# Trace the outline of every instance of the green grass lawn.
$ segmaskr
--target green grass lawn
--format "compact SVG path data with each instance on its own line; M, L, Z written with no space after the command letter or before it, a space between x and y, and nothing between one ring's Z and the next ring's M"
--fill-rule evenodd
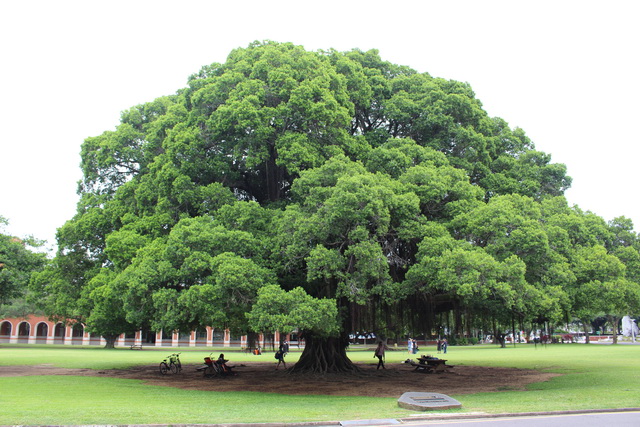
M317 421L407 417L414 412L398 408L395 398L316 396L291 396L272 393L194 391L147 385L137 380L92 377L52 376L0 377L0 424L114 424L270 422ZM527 391L507 391L453 396L463 403L463 411L518 412L578 409L640 407L640 346L567 344L542 346L523 345L502 349L492 346L450 347L446 358L454 365L473 365L524 368L565 374L547 382L530 385ZM159 363L163 357L174 351L181 351L183 363L194 364L213 351L215 355L223 351L235 363L256 361L273 362L273 352L258 356L222 349L171 349L132 351L128 349L105 350L100 348L35 346L24 347L0 346L0 366L15 365L50 364L61 367L101 369L122 368ZM373 363L370 351L358 351L354 349L349 354L353 361ZM408 357L405 351L387 353L387 363L400 362ZM294 350L286 359L293 363L300 353ZM423 349L422 353L434 353L433 349Z

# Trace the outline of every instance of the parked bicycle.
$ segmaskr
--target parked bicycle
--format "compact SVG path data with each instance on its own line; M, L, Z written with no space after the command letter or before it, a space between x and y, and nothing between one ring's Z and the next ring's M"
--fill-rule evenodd
M222 370L220 366L211 358L211 354L204 358L204 365L195 369L203 372L203 376L207 377L211 377L222 374Z
M182 368L179 356L182 353L175 353L166 357L159 365L160 373L164 375L171 371L174 375L180 372Z
M211 359L212 352L210 355L204 358L204 365L195 369L198 371L202 371L205 377L225 376L232 375L236 375L236 373L225 363L229 360L224 359L224 355L220 353L220 357L216 360Z

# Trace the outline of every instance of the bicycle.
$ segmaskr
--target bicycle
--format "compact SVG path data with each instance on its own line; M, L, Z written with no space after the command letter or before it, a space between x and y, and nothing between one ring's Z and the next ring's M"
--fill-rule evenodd
M195 369L198 371L202 371L204 377L213 377L222 373L222 369L217 362L210 358L212 353L210 355L204 358L204 365Z
M180 372L182 368L179 356L182 353L175 353L168 356L160 363L159 368L161 374L166 375L170 370L174 375Z
M195 369L203 372L203 376L208 378L212 377L221 376L236 375L226 363L228 360L224 359L223 354L221 354L219 359L215 360L211 358L212 353L204 359L204 365Z

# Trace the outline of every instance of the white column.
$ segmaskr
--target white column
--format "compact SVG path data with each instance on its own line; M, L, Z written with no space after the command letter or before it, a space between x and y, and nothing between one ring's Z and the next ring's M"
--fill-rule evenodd
M46 344L53 344L55 341L55 335L54 337L55 331L55 324L51 323L47 323L48 327L48 330L46 340Z
M13 325L12 323L11 335L10 333L9 343L13 344L17 344L18 342L19 325Z
M69 326L65 326L65 330L64 343L66 345L72 345L73 343L73 331L71 327Z

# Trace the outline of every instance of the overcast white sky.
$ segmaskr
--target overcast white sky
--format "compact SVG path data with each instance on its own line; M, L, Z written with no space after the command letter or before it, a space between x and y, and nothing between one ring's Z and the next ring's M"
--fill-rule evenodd
M84 139L115 128L121 111L184 88L188 76L207 64L224 61L231 50L259 39L298 43L308 49L379 49L383 59L440 77L469 82L490 115L504 118L512 127L522 127L540 150L550 153L553 161L566 164L574 186L566 193L570 203L592 211L608 220L623 215L633 219L638 231L640 227L640 202L637 198L640 101L640 2L632 1L347 1L257 1L227 2L186 0L174 1L0 1L0 214L11 221L5 232L19 236L32 235L55 243L55 230L74 215L77 200L76 183L80 178L80 147Z

